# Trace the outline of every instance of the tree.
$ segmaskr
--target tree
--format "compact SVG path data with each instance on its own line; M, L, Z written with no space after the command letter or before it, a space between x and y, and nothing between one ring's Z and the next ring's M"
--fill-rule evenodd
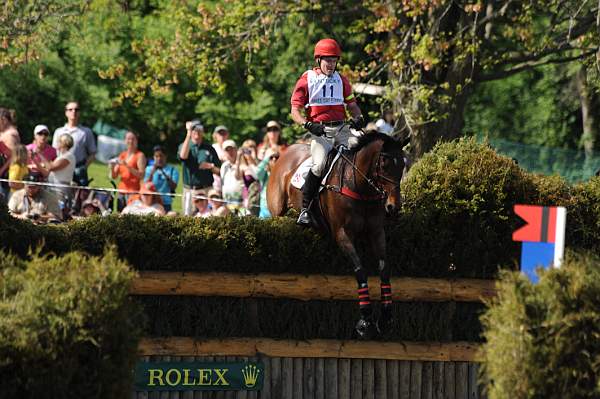
M595 33L597 9L589 1L551 0L526 2L504 1L404 1L333 2L241 1L224 0L212 3L182 1L166 6L161 12L170 17L176 27L174 34L156 38L147 38L135 44L134 49L144 61L137 69L128 71L123 65L117 65L108 70L111 77L127 77L122 96L141 100L148 90L162 90L177 83L180 75L193 76L200 91L208 89L217 93L224 93L228 83L224 78L231 63L244 63L246 83L256 79L257 66L264 60L260 54L281 40L281 27L297 18L306 21L321 20L333 27L336 18L342 18L351 31L342 40L344 47L360 37L364 44L363 59L352 68L342 68L355 79L369 79L387 84L387 96L407 123L406 134L411 133L413 152L418 156L431 148L437 141L455 138L462 133L464 105L476 84L503 78L547 64L566 63L580 60L591 62L598 48L598 37ZM309 37L308 24L299 23L297 27Z

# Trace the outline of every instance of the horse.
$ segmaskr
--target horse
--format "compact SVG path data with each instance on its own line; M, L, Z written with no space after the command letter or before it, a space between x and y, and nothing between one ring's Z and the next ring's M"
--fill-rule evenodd
M392 319L391 309L392 299L390 279L392 269L385 263L386 251L386 243L384 225L386 214L395 215L400 208L400 183L405 167L405 155L402 149L404 144L384 134L378 133L369 133L359 137L358 142L349 151L343 152L322 185L321 190L311 206L311 215L318 215L317 227L330 233L342 252L350 259L358 285L358 296L361 316L355 327L358 334L361 338L369 339L378 334L383 334L391 327ZM310 156L309 146L305 144L293 144L283 153L273 166L267 186L267 204L272 216L282 216L291 208L300 210L302 199L302 191L290 184L295 171L302 162ZM381 285L381 310L379 319L374 322L367 282L367 273L356 250L356 244L359 239L366 241L371 251L377 258Z

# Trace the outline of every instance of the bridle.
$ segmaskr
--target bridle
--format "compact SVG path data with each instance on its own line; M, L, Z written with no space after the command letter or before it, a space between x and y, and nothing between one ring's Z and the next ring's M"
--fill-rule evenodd
M383 164L382 160L389 159L393 159L394 164L397 166L398 160L398 156L387 153L382 151L380 152L375 165L375 169L373 178L369 178L364 172L359 169L353 161L343 154L343 153L340 149L336 148L342 158L369 184L378 194L381 200L387 199L388 195L379 182L382 180L393 185L392 192L398 189L400 185L400 178L397 183L392 179L384 175L383 170Z

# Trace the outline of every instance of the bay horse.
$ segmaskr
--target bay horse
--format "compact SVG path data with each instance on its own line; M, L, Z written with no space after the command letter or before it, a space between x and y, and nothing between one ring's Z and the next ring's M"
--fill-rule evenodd
M311 208L311 215L319 215L319 224L326 232L330 233L342 251L351 261L358 285L358 295L361 317L358 321L355 328L360 337L368 339L379 333L383 333L391 327L392 319L391 309L392 299L390 279L392 269L385 263L386 251L386 243L384 227L386 213L395 214L400 206L400 183L405 165L405 157L402 148L404 144L384 134L378 133L370 133L359 137L358 142L351 150L344 152L331 171ZM299 165L310 156L309 146L304 144L293 144L283 153L273 166L267 186L267 204L272 216L283 216L289 208L301 209L302 191L289 183ZM356 250L356 245L359 240L366 242L373 255L377 257L381 287L381 310L379 319L375 322L373 318L367 282L367 273Z

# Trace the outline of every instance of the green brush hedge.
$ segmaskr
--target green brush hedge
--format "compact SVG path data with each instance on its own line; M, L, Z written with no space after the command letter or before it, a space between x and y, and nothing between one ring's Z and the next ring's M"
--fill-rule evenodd
M465 139L439 145L415 165L402 185L405 201L399 217L387 224L388 253L387 258L397 276L494 278L499 267L512 269L517 264L520 244L512 242L512 232L523 223L512 211L516 203L566 206L568 211L566 245L571 248L600 249L600 177L573 188L558 177L540 177L523 172L512 160L498 155L488 146ZM0 241L2 246L26 257L29 249L43 243L43 251L61 254L77 249L98 256L107 244L116 244L119 255L139 270L170 270L248 272L352 274L348 260L343 257L329 238L297 227L292 218L278 218L267 220L234 217L205 219L179 218L126 217L92 218L59 226L36 227L27 222L7 218L5 209L0 209ZM374 274L373 256L367 253L364 258Z
M597 256L570 253L561 268L544 271L537 286L518 273L507 273L502 276L499 297L492 302L483 320L486 328L485 335L487 342L484 347L485 368L489 382L489 395L490 399L503 398L600 398L600 260Z
M0 361L0 398L129 398L136 352L143 321L139 309L128 296L129 287L134 274L124 262L118 260L113 250L98 258L73 253L57 258L41 257L34 254L29 262L0 251Z

